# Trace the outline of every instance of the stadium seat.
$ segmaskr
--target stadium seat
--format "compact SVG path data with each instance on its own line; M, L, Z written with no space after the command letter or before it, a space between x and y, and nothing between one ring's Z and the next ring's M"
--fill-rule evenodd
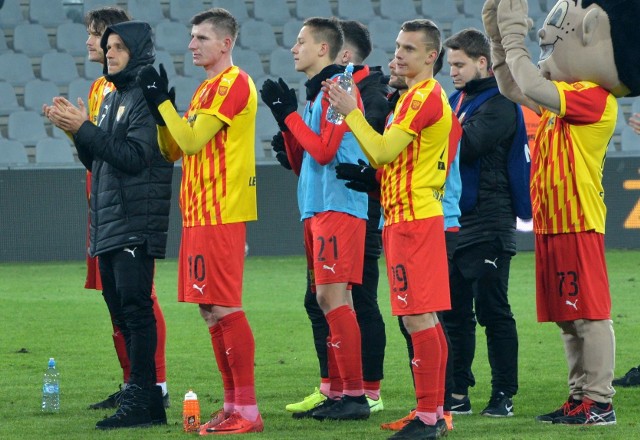
M6 37L4 32L1 28L0 31L0 54L11 51L8 46Z
M69 164L74 163L74 159L71 146L69 141L62 138L45 138L37 141L35 148L35 161L39 164Z
M82 78L77 78L70 83L68 87L68 91L67 96L70 102L75 103L77 102L77 98L81 98L86 106L87 104L89 90L93 82L93 81L88 79Z
M296 15L299 19L304 20L310 17L329 17L334 16L330 5L329 0L296 0Z
M260 57L258 53L249 49L238 48L233 51L233 62L253 78L262 78L265 74L264 68Z
M186 25L190 25L191 18L198 13L206 9L203 0L170 0L169 5L169 16L172 20L177 21Z
M451 28L451 35L452 35L462 30L469 28L474 28L480 31L484 30L483 24L480 18L474 17L458 17L452 21Z
M223 8L227 10L235 17L239 24L242 24L249 19L246 3L245 1L231 0L212 0L212 7L218 7Z
M464 14L468 17L480 18L482 15L481 13L485 0L463 0L463 10Z
M65 22L70 22L66 15L64 6L67 2L63 0L30 0L29 5L29 18L32 23L37 23L47 27L56 27Z
M84 76L86 79L93 80L103 75L103 65L100 63L91 61L87 58L85 58L84 63Z
M88 37L86 28L83 24L70 22L59 25L56 32L56 46L59 51L68 53L74 56L86 56L87 52L86 42Z
M368 26L372 43L373 46L386 51L395 51L395 42L400 29L400 23L393 20L377 18L370 21Z
M269 59L269 65L270 75L276 78L281 77L288 83L297 82L302 80L303 75L295 70L292 53L288 50L277 46L271 53Z
M29 57L22 53L8 52L0 55L0 78L10 83L15 86L21 86L30 80L35 78L32 65Z
M5 81L0 81L0 116L5 116L15 111L18 111L22 109L18 103L16 93L14 87L9 83Z
M623 151L640 152L640 135L636 134L633 129L629 126L625 126L622 131L621 136L621 150Z
M194 78L182 76L177 76L171 80L170 85L171 87L175 87L176 97L176 104L178 111L181 115L187 110L190 104L192 96L201 83L201 81Z
M298 35L301 28L303 24L303 20L291 19L284 24L283 29L282 36L283 42L282 46L286 49L290 49L296 44Z
M338 15L341 19L352 20L356 20L365 23L376 17L376 15L371 0L338 0Z
M51 105L54 97L60 96L60 91L57 85L51 81L45 80L35 79L26 83L24 90L24 106L25 110L30 110L40 112L42 109L43 104Z
M261 54L266 54L272 51L276 47L278 46L272 26L268 23L254 20L248 20L241 26L239 34L239 43L244 48L253 50Z
M25 18L23 13L21 4L21 0L5 0L3 5L0 9L0 24L3 29L12 28L21 23L25 23Z
M454 1L432 0L422 0L421 5L422 15L435 21L440 28L442 22L451 22L456 18L460 16L460 14Z
M417 15L415 5L413 0L380 0L380 10L382 17L396 21L401 23L411 19L415 19Z
M625 117L624 113L621 107L618 107L618 109L616 123L614 130L614 134L619 135L621 134L623 130L627 125L627 121Z
M155 26L154 30L156 50L163 50L173 54L183 54L189 43L190 39L190 28L183 23L173 22L169 20L163 20Z
M9 165L23 165L28 164L28 158L26 150L22 143L16 140L0 139L0 165L6 166Z
M389 53L379 48L373 48L371 52L364 62L370 66L380 66L385 74L389 74L389 69L388 65L391 60L394 56L393 52Z
M153 27L165 19L163 11L163 4L162 0L127 0L127 9L130 16L137 20L148 22Z
M305 86L306 81L300 81L296 93L297 93L298 103L302 105L303 107L306 103L306 84Z
M18 25L14 29L14 35L13 40L14 50L17 52L23 53L30 57L39 57L53 50L50 44L46 29L41 24L23 23Z
M533 63L537 63L540 57L541 51L540 47L537 41L526 40L526 45L528 49L531 56L531 59Z
M183 67L184 75L193 78L197 79L201 81L206 78L206 73L203 67L194 65L193 62L193 56L191 51L187 51L184 55Z
M256 118L256 137L262 141L266 141L270 142L275 134L280 130L270 110L267 106L260 103L258 106Z
M632 103L631 106L631 113L640 113L640 98L636 97L637 98L634 98Z
M115 2L114 1L104 0L83 0L83 4L84 8L83 11L83 15L92 10L100 8L107 6L113 6Z
M177 74L175 66L172 55L168 51L158 50L156 53L155 61L153 64L159 71L159 65L162 63L169 79L175 77Z
M41 78L44 80L49 80L54 82L59 85L66 85L75 79L79 77L78 71L74 59L70 54L66 53L51 52L46 54L42 57L41 68Z
M292 18L291 15L287 0L271 0L267 1L261 0L263 1L254 1L254 19L265 21L273 25L280 26L282 25Z
M47 137L44 118L38 111L17 111L10 114L8 120L8 138L12 140L17 140L27 146L34 146L39 140Z

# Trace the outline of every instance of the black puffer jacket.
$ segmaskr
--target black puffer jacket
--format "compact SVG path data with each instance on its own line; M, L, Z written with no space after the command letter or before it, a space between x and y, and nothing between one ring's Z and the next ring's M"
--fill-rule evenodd
M90 254L94 256L127 246L145 245L148 255L158 258L165 256L170 206L173 165L165 161L159 152L155 122L148 109L141 91L136 83L136 75L141 67L154 61L154 51L149 24L134 21L108 26L100 43L105 53L108 34L117 33L130 51L130 59L125 69L114 75L106 75L107 79L114 83L116 90L105 97L101 107L97 126L88 121L84 123L74 137L80 160L92 173L90 205Z
M462 123L463 133L460 145L460 162L470 164L480 158L480 179L477 205L471 212L461 216L460 221L461 225L457 247L459 249L478 243L498 239L505 251L515 254L515 237L516 217L512 208L507 169L507 158L516 130L516 104L499 94L485 102L471 115L467 116ZM492 87L497 87L495 77L470 81L465 87L465 100L472 99L480 93Z

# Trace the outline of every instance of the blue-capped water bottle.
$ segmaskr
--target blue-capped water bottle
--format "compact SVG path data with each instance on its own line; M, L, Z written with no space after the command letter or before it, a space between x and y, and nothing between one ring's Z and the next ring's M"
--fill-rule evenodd
M43 384L42 407L42 412L58 412L60 407L59 390L59 375L54 358L49 358L48 367L44 374Z
M350 93L352 89L354 83L353 78L353 63L349 63L346 67L344 73L339 76L337 80L337 84L344 90ZM345 116L341 114L332 106L330 106L327 111L326 116L327 121L332 123L338 125L342 124Z

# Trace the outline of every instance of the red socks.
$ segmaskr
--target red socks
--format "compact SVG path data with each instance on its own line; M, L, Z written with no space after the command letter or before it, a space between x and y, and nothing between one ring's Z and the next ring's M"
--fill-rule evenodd
M437 328L434 327L415 332L411 335L414 352L414 357L411 361L415 383L418 413L433 413L433 417L435 417L439 393L441 389L444 385L439 383L444 376L440 374L442 352L438 335Z
M364 394L362 375L361 344L361 335L355 314L351 308L347 305L343 305L332 310L325 315L330 329L330 334L328 348L334 355L342 381L343 389L343 394L351 396L359 396ZM331 353L328 358L331 359Z
M222 330L224 345L223 353L225 353L228 360L228 364L232 373L232 379L235 392L235 405L245 406L250 405L256 405L255 387L254 378L254 366L255 344L251 328L243 311L239 311L230 314L219 320L219 324Z

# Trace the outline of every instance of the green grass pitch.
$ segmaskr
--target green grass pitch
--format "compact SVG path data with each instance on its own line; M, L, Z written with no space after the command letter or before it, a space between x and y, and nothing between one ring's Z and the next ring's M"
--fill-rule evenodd
M115 391L123 379L113 347L107 309L99 293L83 289L85 271L84 262L32 264L0 264L0 439L184 439L194 436L181 431L181 400L190 387L199 395L203 419L221 405L222 390L207 331L195 305L178 303L176 299L177 266L175 260L157 262L156 288L167 324L167 374L172 406L168 411L169 425L160 427L104 432L94 430L95 423L111 412L87 410L87 405L102 399ZM379 300L387 326L387 344L382 395L386 409L361 422L319 422L312 420L295 421L283 407L310 393L319 381L309 322L304 311L305 263L303 257L267 258L249 256L245 273L245 308L256 338L256 382L259 406L265 422L265 432L258 434L244 435L245 439L386 439L391 433L379 429L379 424L404 416L414 403L404 340L389 310L388 286L382 260ZM449 435L451 439L631 439L640 437L640 389L619 389L614 399L618 422L617 426L582 428L544 425L534 422L535 415L557 408L567 397L566 368L558 329L552 324L538 324L535 317L534 262L533 253L523 252L513 259L510 283L510 299L517 322L520 340L519 393L514 399L515 416L509 419L488 419L477 415L489 398L489 372L484 334L480 327L474 369L478 385L470 391L474 415L454 417L455 429ZM640 333L640 251L609 251L607 257L613 302L613 317L617 340L617 376L640 363L640 350L635 339ZM61 375L61 411L56 414L41 414L40 409L42 378L49 357L56 357Z

